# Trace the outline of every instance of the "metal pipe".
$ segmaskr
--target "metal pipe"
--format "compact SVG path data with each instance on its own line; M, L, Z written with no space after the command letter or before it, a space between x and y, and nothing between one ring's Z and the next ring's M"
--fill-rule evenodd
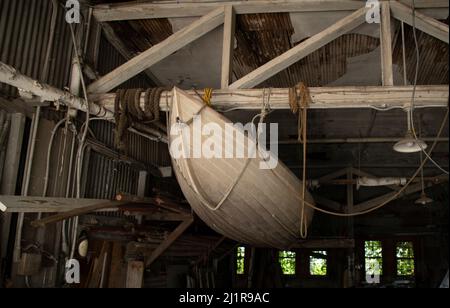
M28 194L32 165L36 140L40 117L41 107L37 105L35 114L33 116L31 133L28 146L27 154L27 158L25 166L25 172L23 181L22 192L23 197L28 195ZM24 213L19 213L17 222L15 239L13 255L13 262L20 262L21 248L21 244L22 232L24 217Z

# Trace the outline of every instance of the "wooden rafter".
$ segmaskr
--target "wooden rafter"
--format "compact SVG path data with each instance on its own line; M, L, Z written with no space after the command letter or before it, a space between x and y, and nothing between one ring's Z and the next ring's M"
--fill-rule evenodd
M437 20L426 15L416 11L415 14L415 24L416 28L426 33L447 43L449 43L449 26ZM391 10L393 17L410 25L414 24L413 23L413 12L412 8L400 3L396 1L390 1Z
M101 26L104 34L106 38L109 42L124 58L127 61L131 59L136 56L125 44L116 34L113 28L107 23L102 23ZM147 76L155 85L160 86L163 84L148 68L144 72Z
M365 22L366 8L363 7L335 23L329 27L292 48L281 55L263 65L230 85L231 89L253 88L279 72L300 60L316 50L322 47L337 38Z
M202 36L220 25L224 22L224 7L216 9L175 33L168 38L131 59L122 65L93 83L88 88L88 92L93 93L105 93L111 90L140 73Z
M153 251L150 257L146 260L145 265L147 267L149 266L160 256L181 236L186 229L190 227L193 222L192 218L182 222L157 248Z
M139 2L116 4L103 4L95 6L93 12L96 19L101 22L111 21L140 19L161 18L192 17L197 17L205 14L218 7L229 5L233 5L237 14L296 12L344 11L353 11L362 7L364 2L357 0L327 0L323 1L313 0L269 0L247 1L204 1L198 0L193 2L165 1ZM448 8L448 0L415 0L416 7L421 9L426 8ZM399 0L403 3L410 4L412 0Z

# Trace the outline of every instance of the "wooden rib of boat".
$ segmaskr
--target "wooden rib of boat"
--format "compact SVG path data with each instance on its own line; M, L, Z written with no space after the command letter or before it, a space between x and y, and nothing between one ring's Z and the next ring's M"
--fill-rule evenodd
M273 247L281 249L288 248L300 238L300 222L302 182L280 161L274 169L260 169L260 158L190 158L176 158L172 157L173 167L180 186L186 198L197 215L214 230L236 241L260 247ZM179 89L174 88L169 120L170 124L179 123L179 128L170 131L170 144L180 137L180 127L184 126L183 131L186 137L176 144L193 153L193 142L187 142L188 138L193 141L194 127L193 116L198 114L201 118L202 126L211 122L215 123L225 131L225 123L231 123L228 119L211 108L207 107L200 98L191 96ZM246 151L253 140L247 137L241 129L234 128L233 133L245 140L244 145ZM304 210L306 226L310 225L314 210L306 206ZM312 196L306 191L305 200L314 205ZM202 143L208 138L213 138L213 136L201 136Z

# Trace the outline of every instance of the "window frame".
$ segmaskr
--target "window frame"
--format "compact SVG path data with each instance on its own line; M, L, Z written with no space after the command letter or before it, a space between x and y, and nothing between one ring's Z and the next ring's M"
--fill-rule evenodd
M297 251L293 250L279 250L277 256L277 260L281 270L282 275L286 277L296 277L298 272L297 268L298 262L298 255ZM283 270L282 264L281 263L281 259L292 259L294 263L294 273L285 273ZM291 253L295 254L292 256L286 256L282 257L281 254L284 252Z
M415 279L417 266L416 265L416 261L415 244L413 240L401 239L394 241L394 261L395 259L394 266L394 270L395 276L397 279L406 280L411 280ZM400 275L398 272L398 260L412 260L413 262L413 274L411 275ZM412 252L413 256L411 257L397 257L397 252L398 244L401 243L410 243L411 245Z
M329 256L328 251L327 249L323 249L319 250L320 249L316 249L314 250L310 250L308 254L308 274L310 277L319 278L325 278L329 276ZM313 258L317 259L322 259L317 257L316 257L311 254L317 253L321 253L319 252L325 252L325 256L326 257L322 258L324 260L325 260L326 271L325 275L321 275L313 274L311 272L311 259Z
M367 283L366 278L368 274L367 269L367 259L369 259L378 260L378 264L382 265L381 266L380 276L380 280L377 284L381 284L383 280L383 276L386 269L384 268L385 264L385 256L384 241L381 239L377 239L369 238L371 239L366 239L362 240L362 253L363 265L362 269L364 274L363 277L365 283ZM367 256L366 255L366 242L377 242L381 245L378 246L381 248L381 252L379 257Z

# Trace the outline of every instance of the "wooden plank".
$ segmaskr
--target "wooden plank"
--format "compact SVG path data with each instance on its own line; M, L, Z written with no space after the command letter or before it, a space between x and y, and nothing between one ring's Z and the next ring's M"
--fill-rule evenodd
M449 26L437 20L426 15L416 11L415 14L415 24L416 28L434 37L447 43L449 43ZM393 17L410 25L414 24L413 23L413 13L412 8L400 3L394 1L390 1L390 4Z
M365 22L366 8L364 7L340 20L324 30L306 40L294 47L250 73L230 85L230 89L249 88L253 88L269 78L305 57L311 53L358 26Z
M390 6L389 2L384 1L380 3L381 11L380 34L381 55L382 77L382 86L393 86L394 84L393 78L392 57L392 46L391 23Z
M93 206L102 206L109 202L112 208L116 207L118 203L105 199L77 199L67 198L45 197L23 196L16 196L0 195L0 207L2 203L6 210L6 212L13 213L55 213L62 212Z
M182 235L185 230L193 223L193 219L189 219L181 223L152 253L152 254L147 261L146 259L145 266L147 267L149 266L160 256L177 240L180 235Z
M69 218L84 215L92 212L109 208L116 208L125 203L117 201L110 201L106 201L106 202L88 206L82 207L67 211L54 215L50 216L37 220L32 221L31 224L34 227L44 227L45 225L65 220Z
M116 34L111 26L107 23L102 23L101 26L104 34L106 38L110 43L124 58L127 61L131 59L136 56L123 42ZM159 86L163 85L161 81L149 70L151 69L147 69L143 71L155 85Z
M268 0L246 1L210 1L212 0L198 1L183 1L141 2L114 4L103 4L95 6L93 13L98 22L125 20L157 18L196 17L203 15L218 7L230 5L234 6L237 14L273 13L308 12L347 11L353 11L362 7L365 3L358 0L327 0L323 1L311 0ZM448 0L415 0L416 8L448 8ZM409 4L412 0L400 0Z
M232 71L233 55L235 40L235 23L236 19L234 10L232 5L230 5L225 7L224 25L223 36L223 46L222 48L223 52L222 56L221 77L221 89L228 88L232 77Z
M124 254L124 250L120 242L115 242L112 244L111 261L110 271L109 275L108 288L123 288L125 280L124 273L123 260Z
M93 83L88 88L88 92L93 93L104 93L111 90L150 67L185 46L222 24L224 20L224 10L222 6L221 8L216 9L187 26L160 43L150 48L146 51L136 56L127 62Z
M386 108L404 108L406 104L410 104L413 87L409 86L379 87L381 86L347 86L343 87L309 87L312 100L309 106L310 109L334 109L369 108L376 107L381 109ZM227 110L231 108L238 108L250 110L261 110L261 98L263 94L263 89L222 89L220 90L215 90L212 99L212 107L218 111ZM446 108L448 104L449 90L448 85L421 85L416 87L416 96L415 105L419 107L431 107ZM270 105L271 109L290 109L289 100L289 89L284 88L271 88ZM90 95L91 100L96 102L108 109L113 110L115 96L114 92L109 94ZM164 91L160 101L160 109L167 112L166 98L171 102L173 93L172 91ZM186 91L189 95L196 96L195 91ZM141 96L141 104L144 104L144 100ZM202 95L202 90L198 92Z
M142 288L143 283L144 267L144 262L140 261L136 261L134 260L128 262L127 274L126 281L126 288Z

